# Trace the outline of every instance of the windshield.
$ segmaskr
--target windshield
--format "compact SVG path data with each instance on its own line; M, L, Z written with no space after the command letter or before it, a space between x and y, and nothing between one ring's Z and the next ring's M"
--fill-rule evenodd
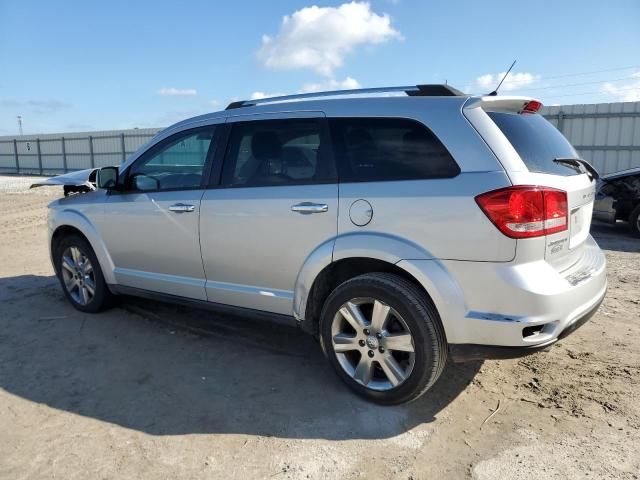
M581 174L578 170L568 165L554 162L556 158L579 158L578 154L564 136L550 123L543 116L536 114L523 114L496 112L486 112L489 116L500 129L510 142L528 168L532 172L545 173L566 176Z

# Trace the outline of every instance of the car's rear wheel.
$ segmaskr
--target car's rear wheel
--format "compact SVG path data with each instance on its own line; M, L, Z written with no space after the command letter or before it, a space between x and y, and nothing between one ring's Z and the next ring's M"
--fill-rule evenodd
M66 297L73 306L80 311L94 313L102 310L109 306L112 299L112 295L106 284L98 261L93 250L88 242L78 235L69 235L58 242L55 247L55 260L56 272Z
M640 204L631 212L629 219L629 227L631 231L635 236L640 237Z
M447 343L437 311L426 294L410 281L396 275L385 273L372 273L355 277L338 286L325 302L320 321L321 340L324 352L340 377L357 393L380 404L397 404L414 400L428 390L437 380L446 364L447 356Z

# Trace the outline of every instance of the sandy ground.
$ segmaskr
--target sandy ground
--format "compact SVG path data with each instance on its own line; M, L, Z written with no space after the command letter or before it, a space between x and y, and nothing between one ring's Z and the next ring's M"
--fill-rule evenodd
M629 236L623 226L595 226L593 233L608 257L610 289L604 304L590 322L550 350L521 359L449 366L433 390L412 405L389 408L374 406L352 395L332 372L312 339L289 328L130 298L112 310L98 315L84 315L68 306L52 273L46 246L46 204L60 193L49 188L26 191L27 179L0 176L0 479L36 478L274 478L278 479L335 478L463 478L638 479L640 468L640 241Z

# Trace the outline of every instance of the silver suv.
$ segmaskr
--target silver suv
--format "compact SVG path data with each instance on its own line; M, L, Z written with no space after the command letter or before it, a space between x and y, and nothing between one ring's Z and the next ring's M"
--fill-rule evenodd
M468 96L442 84L319 93L232 103L226 110L186 120L167 128L120 166L100 169L96 189L52 202L49 220L51 257L65 294L76 309L96 313L109 305L115 294L131 294L285 319L318 336L323 350L338 375L357 393L382 404L395 404L414 400L434 384L449 360L513 357L549 346L587 320L602 302L607 286L604 255L589 234L597 173L580 158L570 143L537 112L541 103L526 97Z

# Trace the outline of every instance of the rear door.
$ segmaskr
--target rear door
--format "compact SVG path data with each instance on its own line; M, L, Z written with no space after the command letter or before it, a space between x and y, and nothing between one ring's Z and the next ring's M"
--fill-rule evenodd
M294 287L297 276L306 259L322 245L330 253L337 230L337 211L338 189L323 113L304 113L307 118L274 119L238 121L226 125L230 132L219 182L206 191L202 200L200 226L200 240L205 271L207 299L212 302L245 307L287 315L292 313Z
M539 114L527 114L504 112L488 112L489 116L508 139L526 167L527 171L513 171L508 173L515 184L523 184L544 186L559 189L567 192L568 210L568 230L547 236L545 255L545 259L561 270L570 267L580 258L581 248L589 234L595 196L596 179L585 173L584 169L556 161L560 159L580 159L579 155L564 136L551 124Z

